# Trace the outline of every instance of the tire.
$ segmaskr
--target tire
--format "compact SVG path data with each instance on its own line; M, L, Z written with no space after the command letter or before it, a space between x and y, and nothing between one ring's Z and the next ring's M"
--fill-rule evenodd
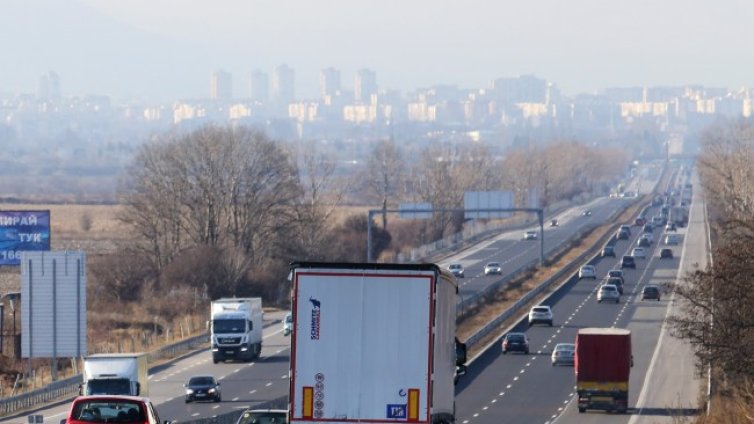
M601 303L601 300L598 299L598 303Z
M185 402L187 404L191 402L188 398L187 399L186 397Z
M548 323L550 328L551 327L553 326L553 322L551 321Z
M584 413L586 410L586 408L579 407L578 410L579 413Z
M217 396L216 398L215 396L214 402L217 403L221 402L221 396Z
M504 355L508 353L506 352L508 351L504 350L502 352Z
M218 359L213 358L213 364L217 364L219 361Z
M527 348L527 351L526 349L524 353L527 355L529 354L529 350Z
M619 299L616 299L615 303L618 304L619 304Z

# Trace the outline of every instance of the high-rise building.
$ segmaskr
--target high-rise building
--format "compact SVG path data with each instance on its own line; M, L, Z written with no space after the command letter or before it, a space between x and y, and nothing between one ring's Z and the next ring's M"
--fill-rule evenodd
M320 93L322 98L336 95L341 89L341 78L340 71L331 67L324 69L320 72Z
M232 75L222 70L219 70L212 73L210 81L210 98L213 100L217 100L228 101L232 99Z
M249 76L249 94L252 101L265 102L269 100L269 78L267 73L257 69L251 72Z
M37 98L41 100L59 100L61 97L60 81L58 76L55 72L51 71L47 75L42 75L39 79L37 90Z
M356 103L370 104L372 96L376 94L378 90L375 71L368 69L362 69L357 71L355 78L354 96Z
M273 74L272 88L273 92L273 99L275 103L281 106L286 106L295 100L295 74L294 70L286 65L281 65L276 67Z

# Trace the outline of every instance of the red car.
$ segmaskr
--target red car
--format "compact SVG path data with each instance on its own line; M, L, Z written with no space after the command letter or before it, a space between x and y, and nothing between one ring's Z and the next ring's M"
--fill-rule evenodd
M67 419L61 420L61 424L121 423L136 424L172 424L172 421L161 421L150 400L146 397L106 395L99 395L95 396L79 396L73 400Z

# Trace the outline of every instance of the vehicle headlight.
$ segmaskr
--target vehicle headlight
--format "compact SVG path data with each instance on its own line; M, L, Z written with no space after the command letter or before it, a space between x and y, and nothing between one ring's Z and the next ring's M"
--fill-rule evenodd
M189 395L193 394L194 392L194 390L190 389L186 389L186 394Z
M216 391L216 389L214 388L212 388L208 390L208 393L215 393Z

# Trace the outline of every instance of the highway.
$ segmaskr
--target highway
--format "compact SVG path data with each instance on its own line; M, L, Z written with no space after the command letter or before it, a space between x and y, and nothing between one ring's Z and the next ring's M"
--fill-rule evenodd
M210 352L206 350L195 352L164 366L157 367L150 376L150 397L162 419L176 420L182 422L219 415L252 406L287 395L288 383L289 337L282 336L282 325L277 323L264 329L264 344L261 358L251 363L228 363L212 364ZM548 352L527 357L511 355L499 359L499 349L491 349L469 367L469 374L458 386L457 408L461 420L480 422L501 422L499 417L490 421L475 421L481 417L493 417L489 414L474 415L490 403L495 403L497 394L505 391L507 399L518 399L517 403L512 403L512 411L519 410L524 414L547 410L547 414L534 414L550 417L558 412L556 405L532 405L532 403L549 402L549 396L540 396L540 389L556 390L552 397L562 404L568 397L568 390L562 393L557 390L561 382L572 385L572 368L550 369ZM466 268L466 278L460 280L462 295L469 296L499 280L501 276L484 276L482 269L488 261L502 262L504 275L539 257L539 241L521 240L525 229L505 233L448 259L442 263L461 262ZM608 311L616 314L626 305L598 305L582 299L597 285L591 281L575 287L571 294L562 298L554 307L556 322L565 326L549 328L539 327L529 330L534 346L542 346L542 353L557 340L571 338L578 326L590 321L592 316ZM634 199L598 198L584 206L572 208L558 215L559 227L545 227L545 250L561 244L579 231L604 221ZM223 401L219 403L203 402L184 404L184 384L192 375L213 375L221 381ZM42 414L47 422L56 423L65 416L69 405L65 403L41 408L33 414ZM650 188L659 176L656 172L637 184ZM26 414L4 419L0 423L26 423ZM280 322L284 311L265 315L265 320ZM532 385L530 390L522 390L524 380L540 383ZM645 347L650 353L654 348L651 334ZM551 381L553 373L561 376L556 385ZM584 209L592 210L592 216L581 216ZM603 273L608 269L602 263L598 269ZM568 311L576 311L567 323ZM628 315L616 315L620 319L626 319ZM508 410L505 414L505 422L509 422ZM525 420L519 422L546 422ZM646 262L657 262L654 258ZM549 334L561 330L557 335Z
M668 294L660 301L641 301L639 295L643 286L649 283L658 284L675 280L680 272L691 269L706 253L704 207L703 199L695 197L691 210L690 227L679 231L684 243L673 247L675 259L659 259L659 228L648 259L639 259L635 270L627 269L625 290L619 304L597 304L596 288L609 269L619 268L618 259L604 258L593 262L597 269L598 280L570 280L547 302L553 309L555 320L554 327L536 326L529 328L522 322L510 330L526 332L530 340L532 354L502 354L499 339L492 344L469 365L469 373L457 388L457 423L605 423L672 422L673 417L694 413L695 403L702 385L695 377L691 351L685 344L670 337L662 324L674 302ZM578 329L584 327L625 327L632 331L634 362L630 378L629 414L608 414L593 411L578 413L575 403L575 380L572 367L552 367L550 360L551 349L559 342L573 342ZM618 241L615 246L618 258L635 246L641 229L633 226L631 239ZM658 208L654 208L648 216L652 216Z

